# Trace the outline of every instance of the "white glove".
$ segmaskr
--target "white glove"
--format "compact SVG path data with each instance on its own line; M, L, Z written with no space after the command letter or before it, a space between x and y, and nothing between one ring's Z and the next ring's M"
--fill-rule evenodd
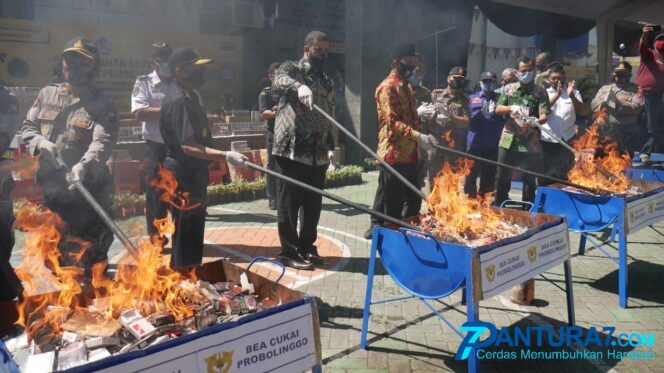
M434 105L429 103L424 103L417 108L417 111L418 117L423 118L427 120L429 120L433 118L436 112L436 109Z
M313 108L313 94L310 88L307 86L303 84L298 89L298 97L301 103L308 107L311 111Z
M52 142L44 139L40 141L37 145L39 151L40 157L43 161L51 165L56 168L58 168L58 164L56 160L58 156L58 151L56 145Z
M529 116L529 109L526 107L518 105L512 105L511 104L510 109L511 114L514 114L524 116Z
M335 152L332 150L328 150L328 158L330 162L328 167L328 171L334 171L336 168L335 161L334 163L334 158Z
M231 164L232 166L242 168L246 168L245 162L250 162L249 158L244 155L243 154L238 152L231 151L226 153L226 158L227 162Z
M71 170L67 175L67 182L70 184L69 189L71 190L75 189L74 183L81 182L84 180L87 171L83 164L80 162L73 166Z
M424 134L420 134L417 141L418 147L419 147L426 151L429 151L433 149L433 142L429 136L429 135Z
M441 125L442 125L449 121L450 118L446 115L441 113L436 116L436 122Z
M496 107L497 106L495 101L489 101L489 113L493 115L495 113Z

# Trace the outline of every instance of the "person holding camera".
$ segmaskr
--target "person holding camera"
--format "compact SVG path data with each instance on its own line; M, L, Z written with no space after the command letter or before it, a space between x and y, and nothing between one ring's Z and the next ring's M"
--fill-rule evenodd
M662 102L662 98L664 91L664 34L661 33L662 29L661 25L646 25L643 29L643 33L641 37L639 49L640 53L640 64L637 72L636 83L644 92L645 100L645 109L647 136L640 152L640 157L642 161L649 161L651 152L656 150L657 145L661 142L661 130L663 118L664 105Z

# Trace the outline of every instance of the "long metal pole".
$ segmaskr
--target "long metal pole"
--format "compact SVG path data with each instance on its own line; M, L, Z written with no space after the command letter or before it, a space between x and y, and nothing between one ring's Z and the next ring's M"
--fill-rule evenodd
M401 181L406 186L423 199L427 201L427 196L418 188L409 181L381 158L371 149L363 143L342 125L315 103L312 107L323 115L342 132L371 155L386 169Z
M282 180L311 192L315 193L343 204L361 211L385 221L404 227L420 231L421 229L403 221L353 202L323 190L314 187L274 171L270 170L249 162L245 162L244 165L246 167L274 177Z
M80 193L105 223L113 232L134 258L139 258L138 250L126 235L107 213L96 200L86 187L79 181L72 184Z
M558 183L594 193L611 195L613 193L599 188L596 189L588 187L551 176L528 170L519 167L506 164L488 159L457 150L440 145L434 144L434 147L440 150L458 155L482 162L492 164L500 167L504 167L512 170L532 175L541 178L547 179Z
M525 117L524 119L529 123L531 123L548 135L572 153L577 158L577 153L576 149L575 149L560 138L554 133L550 130L541 125L537 119L533 117ZM599 171L606 177L611 180L617 180L618 178L607 170L600 166L596 164L594 164L598 171Z
M135 246L121 229L108 214L84 185L81 181L76 182L69 182L70 186L74 186L107 226L110 228L115 235L127 249L134 258L138 259L139 255L137 247ZM58 168L67 170L69 172L67 165L61 158L57 157L56 160Z

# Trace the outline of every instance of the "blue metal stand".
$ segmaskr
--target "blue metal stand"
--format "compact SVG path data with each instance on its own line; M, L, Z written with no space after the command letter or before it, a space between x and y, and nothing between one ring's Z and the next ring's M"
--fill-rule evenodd
M377 227L373 230L373 238L370 255L360 345L363 349L367 349L367 336L371 305L414 298L419 299L437 316L463 339L463 334L431 304L429 300L437 300L447 296L464 287L462 297L465 301L468 322L479 321L479 306L478 297L474 295L480 285L474 283L474 275L479 269L473 267L479 262L479 250L452 244L441 243L426 233L410 231L404 228L398 231ZM372 301L373 282L378 252L381 256L381 260L385 269L395 282L410 295L377 301ZM564 264L567 297L568 317L571 326L575 323L571 267L568 259ZM480 363L473 348L468 358L468 371L472 373L478 372Z

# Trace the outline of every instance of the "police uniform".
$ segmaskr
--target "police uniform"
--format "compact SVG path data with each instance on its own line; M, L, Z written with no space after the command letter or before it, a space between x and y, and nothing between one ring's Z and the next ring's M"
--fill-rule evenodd
M441 145L453 148L464 152L466 148L466 141L468 130L465 125L457 124L451 119L442 124L436 122L432 123L429 129L429 133L435 136ZM465 117L469 117L469 99L467 95L462 92L452 95L447 88L445 89L437 89L432 92L433 103L437 106L444 108L448 113L456 116ZM437 173L442 169L445 162L454 163L458 157L439 150L435 150L430 160L429 173L430 182L433 184L433 180ZM451 138L453 143L448 142L445 138L445 134L451 130Z
M167 214L168 204L160 199L162 192L151 185L157 175L158 168L166 155L166 148L160 132L158 121L143 121L142 126L142 136L146 143L146 157L144 165L144 170L146 177L145 193L146 201L146 221L148 234L154 241L158 236L158 232L154 224L155 219L164 218ZM164 99L169 93L177 88L175 83L162 81L156 71L149 74L138 76L132 92L131 107L132 112L147 108L160 108Z
M79 98L74 96L69 85L66 83L49 85L42 89L29 111L21 129L22 140L27 144L31 156L38 155L38 142L45 140L55 143L58 149L58 153L69 169L77 163L83 164L88 171L82 182L106 211L111 212L114 190L112 177L106 164L117 140L117 112L113 102L94 87L90 87L87 96ZM73 253L79 252L82 248L78 240L68 240L67 236L84 240L91 244L85 252L80 263L86 270L88 276L92 264L107 260L107 252L113 240L113 233L103 222L98 215L76 190L70 190L65 177L67 170L63 168L58 169L41 159L35 180L44 189L44 202L47 207L61 216L67 224L65 235L59 246L63 254L60 258L63 265L76 265Z
M482 113L483 106L492 101L497 102L499 95L492 91L488 93L480 91L471 95L469 99L470 119L470 123L467 140L467 148L469 153L475 155L488 159L497 160L498 154L498 144L504 124L506 120L505 116L496 115L495 113ZM482 196L494 190L495 182L496 166L485 162L475 162L470 173L466 178L464 186L465 193L471 196L476 196L478 192L476 184L478 176L480 180L479 195Z
M628 82L619 84L615 83L608 84L600 88L591 104L592 111L598 113L601 109L605 111L606 116L604 117L605 125L600 126L600 133L604 136L608 136L618 143L620 151L628 151L630 154L638 148L639 144L638 132L639 128L637 124L645 103L644 95L636 84Z
M13 162L13 155L9 147L13 139L18 126L18 100L7 91L5 87L0 86L0 302L11 301L19 294L21 288L20 283L10 264L11 255L14 244L14 237L13 224L14 220L12 200L10 194L14 186L14 181L12 177L10 168Z

